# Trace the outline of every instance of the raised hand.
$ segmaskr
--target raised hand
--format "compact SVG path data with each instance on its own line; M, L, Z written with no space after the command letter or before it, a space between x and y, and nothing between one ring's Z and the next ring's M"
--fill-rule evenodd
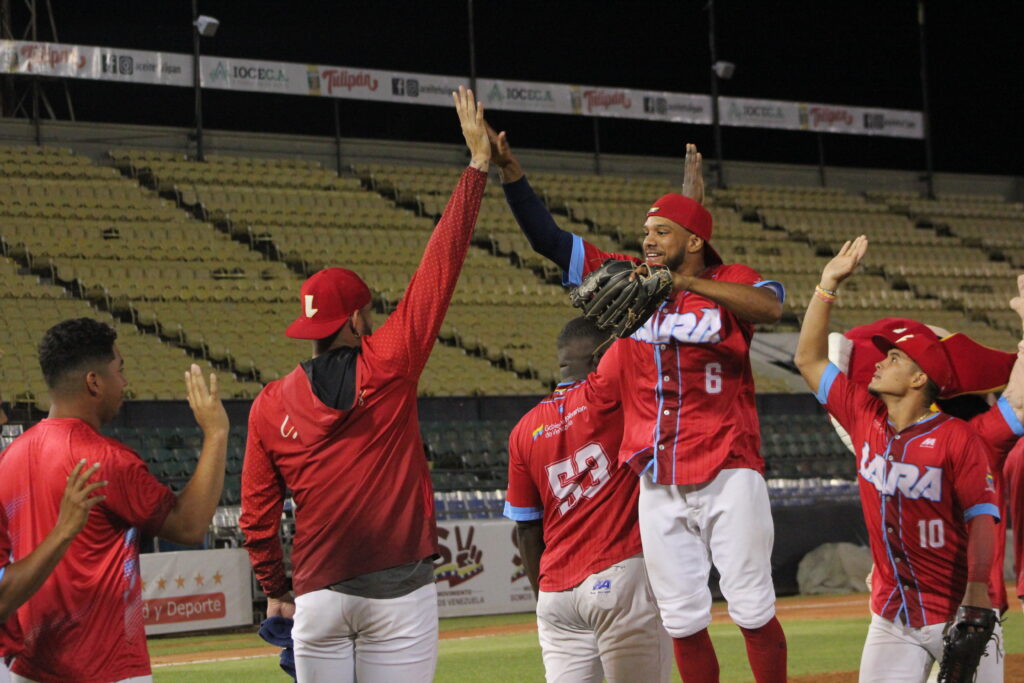
M1024 323L1024 274L1018 276L1017 281L1018 291L1018 295L1009 302L1011 307L1022 319L1022 323Z
M71 540L84 528L91 508L104 500L106 496L91 496L93 492L106 485L107 481L100 481L89 484L89 480L100 468L99 462L85 470L86 459L78 462L67 478L66 488L61 501L56 528L62 540Z
M192 364L190 370L185 372L185 381L189 406L192 410L197 423L205 435L209 436L213 433L222 433L226 434L229 428L229 421L218 391L218 383L216 374L211 373L208 388L198 365Z
M474 167L485 170L491 156L491 148L483 115L483 108L482 103L476 102L473 91L460 85L458 92L452 92L453 99L458 115L465 140L471 154L471 162Z
M695 144L687 143L684 164L684 171L681 194L698 202L703 205L704 201L704 181L702 173L702 155L698 152Z
M491 151L491 161L499 167L503 167L515 161L505 131L499 133L494 130L489 123L485 121L484 124L486 128Z
M821 283L822 287L829 290L835 290L838 285L852 274L862 260L866 253L869 241L865 235L861 235L852 241L846 241L837 254L824 268L822 272Z

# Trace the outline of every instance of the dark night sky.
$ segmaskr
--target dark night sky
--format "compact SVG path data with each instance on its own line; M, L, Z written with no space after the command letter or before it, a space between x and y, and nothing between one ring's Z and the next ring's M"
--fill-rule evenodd
M719 57L738 63L736 76L723 84L722 94L915 109L921 108L916 0L809 1L716 0ZM703 1L568 2L475 0L478 73L483 76L705 93L709 91L707 19ZM203 41L206 54L451 74L468 73L466 0L435 0L431 2L293 2L200 0L200 12L218 17L223 22L217 37ZM950 171L1021 174L1020 85L1023 48L1016 33L1024 18L1024 3L1011 0L928 0L928 43L936 169ZM191 52L190 2L87 2L53 2L61 42ZM205 92L207 127L327 135L333 133L330 104L312 98ZM79 119L186 126L192 123L192 93L186 89L120 85L71 83L74 102ZM342 101L344 136L460 142L451 113L441 108ZM603 152L678 155L683 140L695 141L709 154L712 148L710 127L602 119ZM520 147L592 150L592 125L581 117L495 113L494 122ZM924 163L921 143L830 134L824 140L829 164L920 169ZM804 163L817 162L814 134L725 128L725 158Z

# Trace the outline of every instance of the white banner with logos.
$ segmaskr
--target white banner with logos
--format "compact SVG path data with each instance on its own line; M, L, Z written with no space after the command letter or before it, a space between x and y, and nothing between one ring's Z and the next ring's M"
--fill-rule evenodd
M200 62L200 79L203 88L445 106L451 105L450 91L468 83L468 77L424 74L375 69L203 56ZM478 78L478 95L488 108L511 111L621 118L708 125L712 122L711 98L706 95L579 85L545 83ZM188 87L192 84L192 57L182 54L37 42L0 40L0 73ZM922 114L914 111L729 97L719 98L721 125L923 139Z
M468 519L438 522L438 535L441 557L435 564L435 575L437 583L439 616L448 617L535 611L536 603L514 540L515 523L509 520Z
M147 635L221 628L251 624L253 615L251 570L247 551L240 549L222 549L141 554L141 571L143 583L143 615Z

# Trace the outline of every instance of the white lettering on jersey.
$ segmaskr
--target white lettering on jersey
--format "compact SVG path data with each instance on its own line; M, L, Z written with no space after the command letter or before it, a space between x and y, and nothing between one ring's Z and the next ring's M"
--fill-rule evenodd
M306 317L311 318L317 313L319 309L313 306L314 295L304 295L305 313Z
M655 314L639 329L631 337L637 341L651 343L664 343L672 340L689 343L717 343L721 341L720 333L722 326L720 309L715 308L702 308L699 315L693 312L681 313L671 313L661 317L660 322L656 322L659 316Z
M868 444L864 443L861 454L860 475L874 486L882 495L894 495L897 491L908 499L918 499L922 498L936 502L942 501L942 468L925 466L923 474L920 467L911 463L893 462L887 469L887 460L880 455L871 455Z
M288 415L286 415L281 425L280 430L281 435L285 438L298 439L299 436L295 427L288 424L290 419Z

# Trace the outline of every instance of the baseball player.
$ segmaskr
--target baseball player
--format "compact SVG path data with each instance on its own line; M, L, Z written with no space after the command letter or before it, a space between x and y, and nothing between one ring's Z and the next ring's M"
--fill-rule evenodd
M562 381L554 392L520 419L509 438L509 484L504 515L517 522L520 553L537 597L538 632L548 682L580 682L669 681L672 662L671 645L660 619L643 562L637 512L638 478L616 460L624 424L616 390L601 385L607 382L597 370L598 350L608 338L590 320L581 317L569 321L558 337L557 348ZM616 361L612 352L602 366L605 371Z
M1016 593L1024 609L1024 440L1020 440L1008 455L1004 468L1004 473L1008 494L1008 510L1012 523L1012 533L1014 549L1014 567L1017 579L1015 583Z
M415 682L432 680L437 658L438 621L433 562L438 550L431 481L422 446L417 413L417 384L435 341L465 258L486 183L490 151L480 107L463 88L453 98L472 159L458 183L400 303L380 329L373 332L370 290L354 272L340 268L325 269L309 278L301 288L301 316L285 331L289 337L313 340L313 358L300 364L291 374L266 386L252 405L243 474L241 526L257 578L268 599L267 616L294 616L293 640L299 681ZM278 533L286 489L291 491L296 505L291 582L286 575Z
M941 658L943 629L961 604L991 609L987 581L991 568L994 526L998 511L984 443L964 422L929 407L954 380L953 368L937 336L924 325L905 323L874 339L886 356L878 363L867 390L849 379L828 361L828 321L839 284L851 274L867 252L867 239L863 236L847 243L826 267L805 315L795 357L797 367L822 404L850 435L859 459L860 492L875 568L872 579L871 622L861 661L860 681L925 681L935 659ZM986 660L996 661L995 655L983 658L978 681L1001 680L1001 671L986 670Z
M70 472L60 505L60 511L56 525L39 546L23 559L14 561L11 554L11 546L4 509L0 505L0 683L6 683L10 680L6 660L14 658L20 651L22 636L14 615L15 610L33 595L50 575L88 519L89 509L103 501L103 497L90 495L106 484L101 481L89 483L90 478L100 469L97 463L85 469L86 462L82 459Z
M725 265L711 246L712 217L695 199L669 193L652 204L643 227L643 257L649 265L664 265L674 272L675 295L630 338L620 342L619 385L625 427L618 458L640 474L639 519L645 562L666 630L672 636L677 665L684 682L718 681L719 664L708 633L712 598L708 583L712 559L721 576L720 586L732 617L744 635L750 666L758 683L786 680L786 640L776 616L770 559L774 532L764 473L749 351L754 323L774 323L781 317L784 288L744 265ZM503 133L494 136L494 155L509 206L534 249L564 269L563 283L573 285L610 258L642 262L634 257L608 253L559 228L530 186ZM699 170L699 158L692 144L688 148L687 173Z
M117 415L127 383L114 329L93 319L83 318L64 321L48 329L39 347L40 364L52 397L50 415L19 437L0 456L0 500L6 513L13 557L23 557L46 540L46 534L61 520L61 497L70 475L82 460L99 464L106 482L103 499L95 503L84 528L70 545L48 581L17 611L17 624L23 634L23 647L12 665L12 681L87 681L96 683L152 680L143 624L138 543L142 532L184 545L201 544L220 498L224 478L228 420L218 395L216 377L211 374L209 391L196 365L185 373L189 403L205 438L194 476L178 495L156 480L140 457L128 447L99 433L99 428Z
M1005 506L1004 493L1009 472L1004 478L1004 463L1009 470L1008 455L1024 432L1024 362L1017 363L1021 353L1007 353L978 344L964 334L952 334L943 329L928 325L939 338L944 351L950 359L953 375L952 380L939 398L938 405L943 412L966 421L988 448L988 465L994 481L995 496L1000 508L1000 519L996 524L993 563L989 584L990 598L994 607L1003 613L1008 606L1003 567L1006 541ZM829 334L829 360L854 383L867 387L871 380L875 364L886 357L875 345L873 339L901 326L924 324L912 320L887 317L874 323L853 328L844 334L834 333ZM849 449L855 453L855 448L842 427L835 426ZM990 392L1006 386L998 399Z

